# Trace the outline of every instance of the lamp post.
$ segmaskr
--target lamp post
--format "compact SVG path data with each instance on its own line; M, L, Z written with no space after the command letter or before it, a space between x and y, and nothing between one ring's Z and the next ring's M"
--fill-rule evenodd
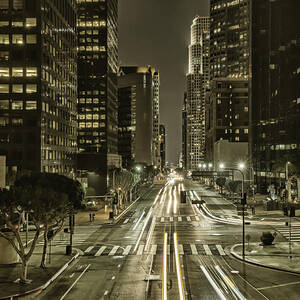
M243 207L242 214L242 252L243 260L245 260L245 211L245 206L246 202L244 196L244 173L240 170L245 168L244 163L240 163L239 166L239 168L225 168L224 164L220 164L220 168L232 171L239 171L242 176L242 194L241 203Z
M291 194L290 183L288 173L288 167L290 163L288 160L285 165L285 169L286 181L287 199L289 203L291 200Z

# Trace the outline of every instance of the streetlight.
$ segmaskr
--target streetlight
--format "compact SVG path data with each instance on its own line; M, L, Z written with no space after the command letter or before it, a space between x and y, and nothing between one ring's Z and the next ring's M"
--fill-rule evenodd
M209 163L208 166L210 168L212 168L213 164L211 163Z
M288 160L285 165L285 168L286 172L285 170L286 180L286 186L288 202L290 202L291 199L290 194L290 183L288 173L288 166L290 163Z
M224 169L225 168L225 164L224 163L220 163L219 166L220 169Z
M203 164L203 168L206 169L206 164Z
M242 214L242 252L243 260L245 260L245 213L244 213L246 201L245 202L246 198L244 196L244 174L241 169L243 169L245 165L243 163L239 163L239 168L226 168L227 170L236 171L240 172L242 176L242 194L241 203L243 207ZM220 163L220 168L223 169L224 169L224 164L221 164ZM222 165L223 165L223 167L221 166Z

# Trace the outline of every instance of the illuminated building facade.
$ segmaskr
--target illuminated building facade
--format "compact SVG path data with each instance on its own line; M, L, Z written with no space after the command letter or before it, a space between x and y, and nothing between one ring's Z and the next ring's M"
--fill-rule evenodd
M296 0L286 0L272 1L261 0L253 2L252 25L252 68L253 76L252 85L253 89L252 118L253 141L252 146L255 177L255 182L260 192L266 192L269 185L273 184L285 187L286 173L286 162L292 162L287 167L289 177L299 167L300 155L300 79L300 22L299 15L300 3Z
M186 169L195 169L198 167L199 163L203 161L205 157L205 93L209 86L209 33L210 21L209 17L201 17L197 16L193 21L191 28L191 43L189 46L189 72L187 75L187 108L186 141Z
M95 1L77 0L78 6L78 18L77 22L78 42L78 146L79 150L78 159L78 169L90 172L94 172L101 182L101 191L108 187L107 175L110 168L120 167L120 160L118 155L117 102L118 43L117 34L118 0L103 0Z
M62 0L58 1L46 0L29 1L19 0L2 0L0 4L0 151L6 155L7 166L14 171L28 169L26 170L53 172L72 176L75 167L77 144L77 129L76 110L77 88L76 27L76 4L74 0Z

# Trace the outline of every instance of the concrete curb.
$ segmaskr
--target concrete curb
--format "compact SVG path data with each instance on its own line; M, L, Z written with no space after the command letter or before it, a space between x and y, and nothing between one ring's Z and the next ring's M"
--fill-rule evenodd
M273 270L280 271L293 274L298 275L300 274L300 270L299 272L295 271L288 270L283 268L274 267L274 266L265 265L255 262L248 260L245 256L245 261L246 263L261 267L267 268ZM238 254L234 252L234 248L243 245L241 244L236 244L232 246L230 250L230 254L235 258L241 261L244 261L242 257Z
M6 296L2 298L0 298L0 300L9 300L18 299L18 298L27 296L42 292L44 290L59 276L61 275L72 262L78 258L79 254L80 253L76 250L77 252L71 259L54 274L48 281L39 287L32 290L30 290L21 294L17 294Z

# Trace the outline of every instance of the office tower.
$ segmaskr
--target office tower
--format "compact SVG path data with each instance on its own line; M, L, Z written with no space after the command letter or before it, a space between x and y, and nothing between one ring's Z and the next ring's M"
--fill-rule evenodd
M76 24L76 1L63 0L57 1L48 0L40 1L5 0L0 2L0 152L5 155L8 168L14 171L26 170L53 172L72 176L75 167L77 143L76 139L77 133L76 107L77 93Z
M221 77L224 78L228 77L235 78L248 78L249 74L250 40L250 0L210 0L210 14L211 18L210 33L210 66L211 78Z
M78 144L79 151L78 160L78 166L79 170L85 170L98 176L98 180L91 179L90 182L97 191L103 193L108 186L107 175L109 169L120 166L120 160L118 154L117 143L117 92L118 50L117 27L117 20L118 0L86 1L78 0L78 19L77 23L78 41Z
M187 167L187 94L185 91L184 95L184 99L182 107L182 111L181 115L182 121L182 159L182 165L185 170Z
M252 66L253 74L252 85L253 101L252 105L253 155L253 164L255 175L255 182L260 192L265 192L270 184L274 184L278 187L285 187L285 180L299 169L300 153L300 92L299 88L300 84L300 22L299 15L300 3L296 0L287 0L271 1L261 0L253 2L252 25Z
M206 96L206 110L209 112L206 118L207 122L206 127L206 153L208 161L212 161L215 155L214 154L215 143L221 140L226 140L232 143L243 143L249 141L249 104L251 84L249 80L250 54L250 0L210 0L210 7L211 24L210 29L210 81L211 90ZM240 144L235 146L239 149L242 149Z
M158 167L160 167L161 163L160 146L159 141L160 131L159 133L160 127L159 129L160 119L159 109L160 89L160 79L159 72L155 71L153 75L153 156L154 154L153 160L153 164Z
M160 168L162 172L166 166L166 129L164 125L162 124L160 124L159 127L159 132L160 152L160 158L161 163Z
M187 141L187 162L186 169L195 169L198 167L199 163L203 161L205 157L205 93L208 88L209 76L209 61L208 63L209 55L209 28L210 22L209 17L201 17L197 16L193 21L191 28L191 43L189 46L189 71L187 75L187 131L186 135Z
M134 162L146 163L147 165L151 165L155 164L154 133L154 116L158 116L154 112L158 93L155 81L157 81L158 72L154 68L148 67L124 67L120 68L118 80L119 96L118 95L119 107L118 115L119 131L118 141L119 153L122 156L123 166L128 167Z

